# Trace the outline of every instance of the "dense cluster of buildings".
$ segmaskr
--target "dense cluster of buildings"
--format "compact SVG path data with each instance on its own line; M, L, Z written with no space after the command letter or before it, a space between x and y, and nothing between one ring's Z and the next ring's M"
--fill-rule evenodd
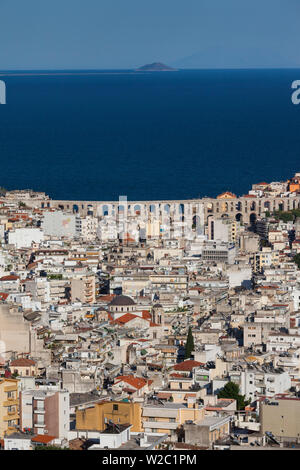
M73 449L190 449L295 448L300 445L300 332L300 271L297 262L300 251L300 173L288 181L254 184L248 194L239 198L227 191L214 199L180 201L130 202L123 198L117 203L99 203L54 201L44 194L31 191L9 191L0 198L0 448L28 450L41 446L54 446ZM187 355L187 339L190 333L193 338L193 350ZM237 385L239 396L224 392L233 384Z

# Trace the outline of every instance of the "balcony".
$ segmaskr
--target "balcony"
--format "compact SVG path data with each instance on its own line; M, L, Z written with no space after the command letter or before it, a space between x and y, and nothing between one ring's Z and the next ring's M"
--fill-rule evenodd
M15 385L11 385L13 386L8 386L4 387L4 391L5 393L10 392L16 392L17 394L17 386Z
M8 398L6 401L2 402L2 406L4 407L13 406L17 406L19 403L17 399L13 398Z
M8 421L19 420L19 414L15 411L13 412L7 412L7 415L3 416L3 421Z
M46 422L42 422L40 423L34 423L34 428L44 428L46 426L45 423Z

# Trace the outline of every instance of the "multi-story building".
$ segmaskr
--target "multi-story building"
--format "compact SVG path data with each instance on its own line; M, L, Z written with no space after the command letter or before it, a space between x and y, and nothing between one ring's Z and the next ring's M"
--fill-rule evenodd
M94 241L97 236L98 226L99 222L97 218L89 216L85 217L87 218L77 217L76 218L76 231L79 237L86 241Z
M18 426L19 422L19 410L18 387L18 380L10 378L0 378L0 437L2 438L6 435L8 435L16 431L16 427Z
M264 268L272 266L272 265L275 266L279 264L279 252L266 247L262 251L255 254L254 257L254 268L256 272L261 272Z
M60 439L68 439L70 415L69 396L69 392L65 390L52 391L42 390L24 390L20 392L20 426L23 431L26 428L31 430L36 434L48 434Z
M111 423L123 425L128 424L132 425L132 432L138 432L142 431L141 416L141 407L139 403L120 401L102 401L100 402L88 407L77 408L76 413L76 430L94 430L101 431L105 430L106 424Z
M237 383L240 389L240 393L252 401L256 399L258 396L263 395L267 397L271 397L275 394L288 392L291 386L291 379L288 372L282 371L257 369L253 368L254 369L247 369L243 371L231 371L229 374L231 381Z
M33 376L37 375L37 366L36 362L31 359L27 358L20 358L14 360L10 362L10 369L12 374L16 374L19 376Z
M212 218L210 217L208 221L208 236L209 240L219 240L224 242L235 243L236 239L237 231L237 222L230 219L224 219L218 218L220 219Z
M266 399L262 399L259 403L259 407L261 430L262 435L269 431L274 437L280 441L285 441L300 442L300 400L299 398L284 396L278 396L274 395L272 398Z
M142 424L145 432L148 432L168 434L170 440L176 440L177 435L176 430L187 421L196 421L204 419L204 407L200 406L196 402L189 401L188 404L178 403L169 403L171 402L147 404L143 406L142 417Z
M88 303L95 303L95 296L96 292L95 285L95 275L88 275L77 278L73 278L71 281L71 298L72 302L80 301L85 304Z

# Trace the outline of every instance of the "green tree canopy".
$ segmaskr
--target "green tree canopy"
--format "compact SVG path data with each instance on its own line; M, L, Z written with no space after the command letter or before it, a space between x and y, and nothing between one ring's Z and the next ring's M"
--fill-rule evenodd
M300 270L300 253L298 253L298 254L294 256L293 260L297 265Z
M250 402L245 400L245 396L240 394L239 386L233 382L228 382L224 387L218 394L218 398L231 398L236 400L237 402L237 409L240 410L245 408L245 407Z
M194 341L191 327L189 327L186 344L185 345L185 359L189 359L191 356L191 354L194 349Z

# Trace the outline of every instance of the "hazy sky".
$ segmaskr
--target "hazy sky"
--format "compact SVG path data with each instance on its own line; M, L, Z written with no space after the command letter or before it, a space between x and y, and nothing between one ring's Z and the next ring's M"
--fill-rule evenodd
M300 0L109 0L0 0L0 69L83 68L130 68L157 61L180 66L193 67L222 67L273 66L277 67L300 66Z

